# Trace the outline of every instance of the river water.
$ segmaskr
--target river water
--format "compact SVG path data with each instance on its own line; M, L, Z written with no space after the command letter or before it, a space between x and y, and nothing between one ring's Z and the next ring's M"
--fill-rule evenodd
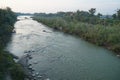
M92 44L85 41L80 38L70 35L66 34L61 32L55 31L40 23L31 19L24 19L24 18L19 21L16 22L15 27L16 33L13 34L11 42L9 44L8 43L7 50L20 58L27 52L29 52L33 58L28 62L31 63L33 68L35 71L35 73L40 73L38 74L47 79L45 80L120 80L120 59L110 51ZM37 80L43 80L38 78Z

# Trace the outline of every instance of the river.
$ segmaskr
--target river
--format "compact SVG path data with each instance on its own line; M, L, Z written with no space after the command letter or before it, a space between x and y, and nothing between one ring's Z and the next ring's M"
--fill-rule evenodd
M12 38L6 49L10 52L19 57L20 59L28 50L29 52L33 58L30 61L29 59L29 63L31 63L33 68L35 71L35 73L39 73L41 76L46 78L46 80L120 80L120 60L113 52L109 51L106 49L97 46L87 42L78 37L67 34L57 31L54 30L40 23L29 18L24 19L24 17L21 17L20 21L18 21L15 23L15 27L16 33L13 33ZM37 80L42 80L38 78Z

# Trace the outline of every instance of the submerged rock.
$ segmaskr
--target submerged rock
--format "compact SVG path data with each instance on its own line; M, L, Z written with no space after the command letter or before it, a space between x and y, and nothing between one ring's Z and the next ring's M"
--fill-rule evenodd
M46 79L44 80L51 80L48 78Z
M117 55L117 57L120 57L120 55Z
M28 51L24 51L24 53L29 53L36 52L34 50L30 50Z
M39 78L42 78L42 76L40 75L36 76Z
M38 64L38 61L34 61L33 64Z

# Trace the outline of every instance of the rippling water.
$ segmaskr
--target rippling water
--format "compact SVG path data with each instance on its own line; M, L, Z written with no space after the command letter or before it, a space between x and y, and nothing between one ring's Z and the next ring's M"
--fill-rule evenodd
M120 59L114 55L115 54L103 48L96 46L85 41L77 37L62 33L62 32L55 31L47 27L46 26L31 19L24 19L24 18L19 21L17 21L15 25L16 33L13 34L11 42L8 44L7 49L7 50L16 55L20 57L20 58L24 55L26 51L30 51L29 54L31 54L33 58L29 61L32 65L35 70L35 74L37 72L41 76L46 78L46 80L120 80ZM38 78L38 80L42 80L40 79Z

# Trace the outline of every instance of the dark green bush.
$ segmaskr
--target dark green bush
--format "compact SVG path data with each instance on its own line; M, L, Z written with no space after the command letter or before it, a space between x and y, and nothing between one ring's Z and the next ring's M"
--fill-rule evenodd
M6 74L10 73L11 76L13 80L24 80L25 74L24 76L24 71L23 71L21 66L19 64L15 63L13 59L15 57L13 56L8 52L4 51L4 48L6 45L10 40L12 31L13 31L14 27L15 26L13 26L16 20L16 16L14 12L12 12L10 8L5 8L7 9L0 9L0 80L4 80Z

